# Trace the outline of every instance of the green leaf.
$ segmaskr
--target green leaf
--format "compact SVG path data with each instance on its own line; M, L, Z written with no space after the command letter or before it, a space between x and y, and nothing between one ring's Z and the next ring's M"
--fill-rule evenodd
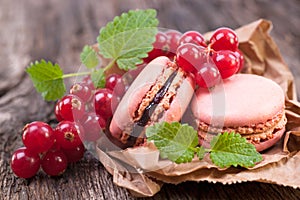
M197 132L190 126L186 124L181 124L178 122L169 123L165 122L157 123L152 126L149 126L146 130L146 135L148 138L148 140L153 140L155 145L159 149L161 158L167 158L174 162L179 163L190 162L194 157L196 149L195 147L198 145L198 139Z
M200 161L201 160L204 158L205 152L206 152L204 147L200 146L201 147L196 147L196 153Z
M41 60L30 64L30 65L26 70L26 71L29 75L37 91L42 94L43 98L48 101L52 100L56 100L60 98L65 94L66 90L65 83L64 85L63 78L63 72L57 63L53 65L51 62L46 62L45 60Z
M99 60L97 54L94 49L90 46L89 45L85 45L80 55L81 62L88 68L90 68L88 69L94 68L99 64Z
M255 165L255 163L260 162L262 158L261 154L258 153L253 145L247 142L245 138L241 137L241 134L229 133L225 132L225 133L219 135L213 138L211 142L211 147L210 157L214 164L220 167L227 167L232 166L237 167L238 165L244 167L251 167Z
M91 78L93 83L96 88L104 88L105 86L105 80L106 82L105 77L104 70L105 69L101 68L97 70L96 70L91 73Z
M113 21L108 23L107 25L100 30L100 34L97 39L99 47L100 53L106 58L110 58L116 61L119 68L125 70L134 69L136 65L142 63L142 58L147 57L147 53L153 49L152 43L155 41L155 37L157 30L158 21L156 18L156 11L153 9L149 9L145 10L132 10L127 13L124 13L120 16L115 17Z

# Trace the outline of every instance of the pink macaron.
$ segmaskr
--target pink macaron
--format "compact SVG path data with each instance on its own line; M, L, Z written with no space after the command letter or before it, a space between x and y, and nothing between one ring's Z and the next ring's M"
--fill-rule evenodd
M207 146L212 136L219 133L230 132L239 133L255 146L258 151L262 151L269 148L279 141L285 131L286 118L285 113L285 96L283 91L278 84L271 80L258 75L246 74L237 74L223 81L224 82L209 90L201 88L197 90L196 94L191 104L193 113L195 117L198 128L199 142Z
M132 83L122 98L115 111L112 118L109 129L111 135L123 144L122 147L135 146L141 144L144 140L145 127L146 127L156 122L164 121L168 122L179 121L183 115L193 96L195 86L192 78L190 77L173 62L166 57L158 57L150 62L140 73Z

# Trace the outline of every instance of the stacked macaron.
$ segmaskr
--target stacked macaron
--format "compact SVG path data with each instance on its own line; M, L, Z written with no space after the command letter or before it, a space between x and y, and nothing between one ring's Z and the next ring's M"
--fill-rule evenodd
M200 143L207 145L213 135L226 132L232 132L239 133L255 146L258 151L262 151L272 146L280 140L285 130L285 125L287 121L285 116L284 95L283 91L280 86L271 80L257 75L245 74L236 74L228 79L224 80L223 84L219 84L213 90L204 89L200 89L196 92L196 96L192 102L192 107L193 113L197 121L199 139Z

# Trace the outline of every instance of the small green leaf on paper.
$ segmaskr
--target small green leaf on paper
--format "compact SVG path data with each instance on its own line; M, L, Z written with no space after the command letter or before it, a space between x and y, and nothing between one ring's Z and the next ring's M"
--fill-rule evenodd
M194 158L196 147L198 144L198 138L197 133L192 127L185 124L181 124L178 122L169 123L165 122L157 123L151 126L146 129L146 135L149 140L153 140L155 145L159 150L161 158L167 158L174 162L179 163L190 162Z
M248 167L252 167L258 162L262 161L262 156L256 151L255 146L247 142L245 138L244 138L239 134L233 133L229 133L225 132L225 133L219 135L213 138L211 142L211 148L210 157L214 164L221 167L237 166Z

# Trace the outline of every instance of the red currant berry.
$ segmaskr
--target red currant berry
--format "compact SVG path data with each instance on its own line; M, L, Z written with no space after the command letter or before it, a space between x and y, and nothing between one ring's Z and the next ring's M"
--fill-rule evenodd
M91 76L87 76L83 78L82 82L86 84L87 84L90 89L91 90L95 90L95 87L93 82L92 81Z
M175 54L176 56L176 51L179 45L179 40L182 34L178 31L174 30L169 30L164 33L167 35L167 43L169 47L169 51L167 55L170 59L174 59Z
M90 113L86 113L84 117L82 118L81 122L82 126L84 129L84 133L85 134L81 135L83 141L95 141L99 139L103 133L103 130L106 126L106 122L103 118L99 116L94 112L88 112Z
M61 121L57 126L55 130L56 140L56 141L62 148L67 149L73 149L82 144L82 142L80 138L80 136L84 134L84 131L81 125L75 122L67 121Z
M15 175L22 178L29 178L34 176L38 171L40 167L41 161L38 153L34 153L29 150L25 147L21 147L14 152L11 159L11 168Z
M105 89L106 88L107 88L114 92L114 95L121 96L125 93L125 84L123 83L122 76L118 74L113 74L109 75L106 79Z
M212 59L215 64L220 72L222 78L225 79L231 76L237 72L239 68L239 61L236 56L234 52L227 50L220 50L212 55Z
M236 55L236 56L239 62L239 66L237 72L243 71L242 70L244 66L244 57L242 52L238 49L238 50L233 53Z
M56 150L58 151L50 151L46 153L42 159L41 166L43 170L47 175L54 176L58 176L60 175L66 170L68 161L66 155L60 150Z
M85 111L85 105L83 101L78 97L74 95L70 94L65 96L56 103L55 110L55 114L58 121L66 120L70 121L79 120L83 115Z
M96 114L107 120L111 117L112 117L112 97L113 99L112 91L106 88L101 88L96 91L94 99L94 105Z
M200 69L202 65L205 61L205 53L203 48L194 44L190 43L187 43L180 45L177 50L176 57L176 61L177 65L183 69L185 71L189 73L197 73L198 69Z
M50 151L56 151L61 149L60 143L59 145L56 141L49 150Z
M204 63L202 67L201 68L198 72L194 74L196 83L198 85L201 87L206 88L210 88L214 86L220 82L221 81L221 77L219 72L216 66L212 63L208 62L209 63Z
M205 40L203 36L203 35L196 31L188 31L186 32L180 37L179 41L179 45L185 44L188 43L192 43L203 47L207 47L206 42L205 44Z
M105 88L111 89L109 90L114 90L114 89L116 85L119 81L123 81L121 80L122 76L118 74L113 74L109 75L106 79L105 86Z
M91 99L91 103L90 101L86 106L86 112L95 112L94 101L94 94L93 94ZM81 118L80 120L81 122L83 118Z
M147 65L147 64L143 65L139 65L136 69L130 70L123 75L123 80L124 80L123 82L125 86L125 92L129 87L130 85L136 78L140 73Z
M36 121L25 125L23 129L22 140L23 140L23 144L31 151L35 153L40 153L48 151L54 143L55 141L55 137L53 129L46 123L40 121Z
M227 50L236 51L238 47L238 38L236 34L232 29L224 27L217 29L213 34L210 39L210 42L211 48L215 50L216 51L223 50Z
M62 149L62 150L66 156L68 161L68 163L73 163L78 161L83 158L85 150L84 145L81 145L79 146L74 149Z
M88 102L90 100L91 96L92 93L90 88L87 83L82 82L80 83L76 83L71 86L70 90L70 94L72 94L78 97L84 102Z
M117 96L114 92L111 100L111 109L113 114L119 104L122 98L122 96ZM105 121L107 121L106 119Z
M160 31L156 34L156 39L154 43L153 44L153 50L148 53L148 57L144 60L147 62L149 62L155 58L160 56L167 55L168 51L169 53L169 49L168 42L167 44L168 39L166 34Z

